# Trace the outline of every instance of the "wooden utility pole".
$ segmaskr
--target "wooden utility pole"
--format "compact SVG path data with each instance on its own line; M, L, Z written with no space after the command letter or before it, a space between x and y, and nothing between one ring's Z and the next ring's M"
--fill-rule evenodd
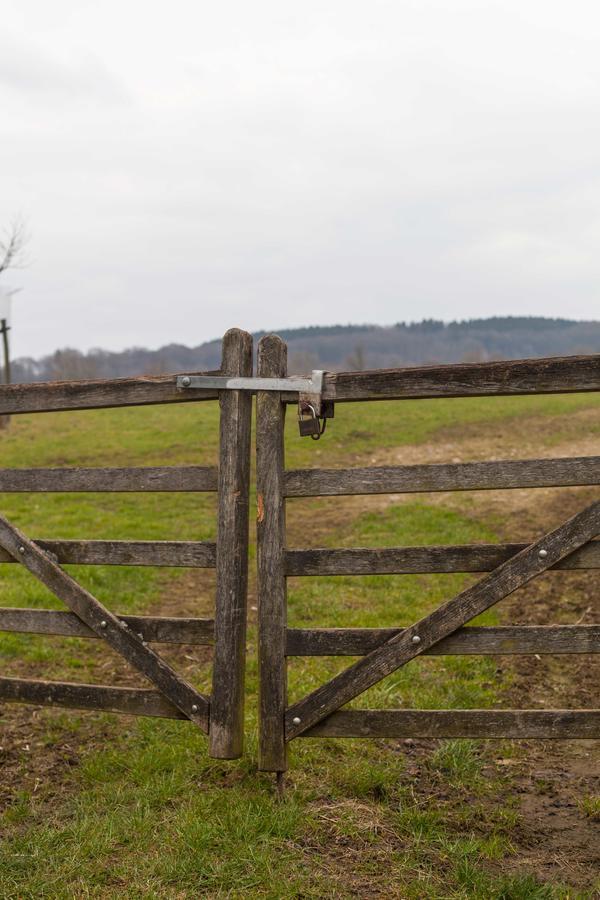
M3 369L4 377L4 384L11 384L11 377L10 358L8 336L9 327L6 318L0 319L0 332L2 335L3 343L4 365Z
M2 318L0 321L0 332L2 335L4 361L3 368L3 381L6 385L11 383L10 353L9 348L8 332L10 327L6 318ZM10 423L10 416L6 415L0 417L0 428L7 428Z

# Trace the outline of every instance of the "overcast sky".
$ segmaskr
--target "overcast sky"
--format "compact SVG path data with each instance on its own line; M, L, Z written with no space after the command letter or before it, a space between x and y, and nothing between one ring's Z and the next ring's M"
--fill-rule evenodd
M3 276L0 284L23 287L15 302L14 350L17 355L38 355L61 346L120 348L133 345L197 344L235 325L253 330L321 323L374 322L516 314L600 318L600 5L596 2L540 0L438 0L254 2L3 0L0 33L0 224L23 214L31 233L28 269Z

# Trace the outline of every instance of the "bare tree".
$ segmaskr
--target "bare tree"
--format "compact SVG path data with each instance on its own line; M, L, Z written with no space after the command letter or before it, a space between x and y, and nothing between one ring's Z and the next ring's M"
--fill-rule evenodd
M366 369L366 356L364 346L362 343L358 343L354 348L353 352L346 357L345 363L351 371L362 371Z
M24 251L29 238L24 222L21 218L17 217L4 230L0 238L0 274L10 268L22 268L26 263Z
M290 353L288 371L292 373L309 373L313 370L319 368L319 360L317 355L313 352L305 350Z

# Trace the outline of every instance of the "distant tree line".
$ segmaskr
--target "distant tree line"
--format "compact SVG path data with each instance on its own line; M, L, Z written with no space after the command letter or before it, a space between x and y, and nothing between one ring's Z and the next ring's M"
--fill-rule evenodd
M471 361L594 353L600 353L600 322L528 317L494 317L446 323L431 319L415 323L400 323L387 327L369 325L323 326L278 330L279 334L288 342L289 372L302 373L318 368L334 371ZM40 359L22 358L14 362L13 377L14 381L69 380L104 378L167 372L200 371L218 368L220 361L220 340L212 340L195 347L172 344L153 350L135 347L117 353L94 348L86 353L70 348L61 349ZM258 332L256 339L266 332Z

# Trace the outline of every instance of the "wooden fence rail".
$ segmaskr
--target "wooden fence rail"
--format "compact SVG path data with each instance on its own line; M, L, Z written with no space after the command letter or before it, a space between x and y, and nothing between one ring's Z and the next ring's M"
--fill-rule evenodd
M35 539L34 543L54 556L60 564L88 565L172 567L216 568L216 542L168 541L86 540L49 540ZM4 549L0 548L0 563L19 563Z
M216 492L218 488L218 469L214 467L186 466L164 466L160 467L122 468L78 468L0 469L0 493L32 492Z
M284 479L285 497L354 495L481 490L595 485L600 484L600 456L591 457L497 461L438 465L421 465L348 469L315 469L286 471Z

